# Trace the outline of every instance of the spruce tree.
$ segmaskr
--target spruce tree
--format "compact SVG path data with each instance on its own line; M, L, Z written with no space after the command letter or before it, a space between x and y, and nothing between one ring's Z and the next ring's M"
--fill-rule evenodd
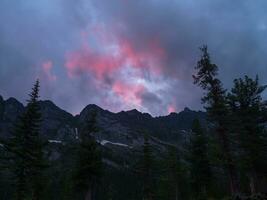
M211 179L211 169L208 156L208 143L207 138L200 124L199 120L195 119L193 122L192 127L192 133L190 147L190 162L191 166L190 169L192 188L194 194L194 198L197 199L203 199L203 200L207 199L208 195L208 191Z
M234 86L231 91L228 95L229 103L233 116L235 120L234 129L238 141L240 161L242 169L248 177L250 189L250 192L253 194L259 192L257 186L259 182L258 177L266 172L266 166L267 141L266 134L264 129L263 122L267 122L264 118L266 106L266 102L263 101L261 95L263 91L267 88L267 86L260 86L258 79L258 75L254 80L246 75L243 79L239 78L234 80Z
M146 134L144 134L144 140L142 156L139 173L140 173L142 181L143 191L143 200L152 200L154 196L153 185L154 185L153 180L153 158L151 144L150 146L148 135Z
M46 143L41 137L40 132L41 116L40 109L38 101L39 97L39 80L37 80L30 94L30 98L27 105L26 110L19 119L17 123L10 139L8 139L4 142L4 146L10 156L9 167L13 173L16 189L15 195L17 200L22 200L30 198L34 200L38 200L42 198L42 193L44 189L44 182L43 173L45 168L47 167L44 155L44 148Z
M204 104L209 116L209 118L216 128L222 152L226 170L227 170L230 182L230 190L233 195L239 193L239 184L235 165L234 164L233 154L231 152L231 144L229 132L227 128L227 124L229 123L229 114L227 106L226 92L222 85L221 81L217 77L218 73L218 69L217 65L213 64L210 59L210 56L208 52L207 45L200 48L202 55L195 68L197 70L197 74L193 75L194 83L201 87L202 89L206 91L202 99L202 103Z
M90 200L94 200L95 196L96 186L100 178L102 170L102 163L101 154L97 144L93 135L98 131L96 119L97 113L93 112L92 116L87 115L87 120L85 125L80 132L80 136L78 145L77 154L76 166L74 172L74 191L81 199Z
M183 165L179 156L178 157L178 152L177 148L173 146L169 146L168 149L168 153L167 158L165 162L166 166L166 175L167 195L167 199L172 200L176 200L184 198L182 193L183 193L182 189L184 189L183 185L185 185L185 175L186 171Z

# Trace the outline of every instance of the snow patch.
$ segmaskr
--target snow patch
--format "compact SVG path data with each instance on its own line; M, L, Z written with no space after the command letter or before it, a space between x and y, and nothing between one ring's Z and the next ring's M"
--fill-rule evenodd
M58 140L48 140L49 143L60 143L61 145L62 141Z
M103 140L99 142L100 144L104 146L104 145L109 144L120 146L125 147L129 147L129 145L121 143L117 143L106 140Z
M78 128L75 128L75 139L78 140L79 139L78 132Z

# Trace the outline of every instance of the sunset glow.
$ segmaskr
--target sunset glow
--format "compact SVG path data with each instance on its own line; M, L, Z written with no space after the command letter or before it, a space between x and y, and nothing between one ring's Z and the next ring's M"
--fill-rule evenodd
M201 1L154 1L150 0L144 1L115 0L61 1L48 0L42 1L27 0L17 3L3 0L0 4L0 21L2 25L0 32L0 73L1 87L0 93L6 97L13 96L23 101L23 95L30 86L34 79L39 78L44 89L41 95L44 99L51 99L64 109L72 113L79 113L87 105L91 103L115 112L134 109L149 113L154 116L166 115L172 112L178 112L187 107L197 110L203 109L200 99L203 92L197 87L193 85L192 75L199 56L199 47L204 44L208 45L215 63L221 68L220 75L225 88L230 88L234 78L240 75L241 70L243 74L254 75L254 67L263 81L267 75L265 56L267 52L265 47L266 41L266 23L264 6L259 7L248 1L237 1L230 3L209 0ZM6 79L7 75L12 81L11 85ZM22 86L17 92L17 85Z

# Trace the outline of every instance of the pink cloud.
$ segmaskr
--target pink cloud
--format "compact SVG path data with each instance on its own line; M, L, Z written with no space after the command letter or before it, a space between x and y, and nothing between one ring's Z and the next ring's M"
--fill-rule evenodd
M46 78L50 81L54 81L58 78L54 75L53 75L51 71L53 67L53 65L52 61L49 60L42 63L42 70Z
M142 105L142 95L145 91L145 87L141 84L128 84L121 82L115 82L112 87L112 91L121 98L124 104L128 105L132 105L137 107L141 107Z
M137 45L132 41L122 35L108 30L103 26L98 24L98 25L92 27L87 31L81 32L81 44L79 48L75 50L69 51L65 54L65 67L70 78L78 78L84 75L89 75L92 77L91 82L97 90L107 94L111 91L112 96L110 101L122 102L124 108L144 108L143 102L144 92L153 93L153 89L148 85L158 85L156 84L148 84L149 81L156 80L156 77L162 76L165 60L166 62L166 54L165 50L161 45L160 41L153 37L145 44ZM150 79L146 78L149 73Z
M119 46L120 52L122 57L125 58L125 63L127 63L131 65L131 66L135 68L148 69L151 73L155 73L159 74L160 70L162 66L162 62L165 58L165 52L164 50L155 39L149 42L145 45L145 49L138 49L138 51L130 41L126 39L123 39L119 41Z
M81 38L82 44L80 48L76 50L72 51L66 53L66 57L65 66L67 70L69 77L73 77L78 76L85 73L93 73L98 79L102 79L107 76L122 70L127 66L134 68L141 69L146 69L150 72L159 74L162 67L162 60L166 58L165 51L160 45L159 41L155 39L151 39L148 43L143 45L143 48L136 48L134 44L126 38L121 37L123 36L118 37L110 32L99 25L97 25L90 29L88 34L85 30L81 34Z
M111 55L102 55L99 53L95 52L91 49L87 47L85 49L85 47L77 51L71 52L67 54L67 59L65 65L67 69L69 76L72 77L85 73L89 73L91 72L95 74L96 78L100 79L107 75L107 74L111 73L121 67L121 62L120 58L117 58Z
M176 112L176 106L174 104L170 104L168 107L168 113L171 113Z

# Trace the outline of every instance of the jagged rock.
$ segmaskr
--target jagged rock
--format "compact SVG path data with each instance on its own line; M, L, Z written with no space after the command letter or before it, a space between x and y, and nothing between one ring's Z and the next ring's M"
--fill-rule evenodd
M58 107L51 101L40 101L40 106L43 119L41 129L42 135L50 141L63 141L60 143L55 143L52 145L61 145L66 144L67 141L74 141L78 139L79 132L86 122L86 118L90 116L95 110L97 113L97 123L100 131L94 134L95 138L104 149L109 149L116 155L115 157L125 160L132 152L141 148L143 144L143 137L145 133L149 135L154 147L157 152L163 151L166 146L171 145L182 147L187 141L189 137L191 125L194 119L197 118L204 124L205 124L206 113L200 111L196 112L186 108L181 113L171 113L170 115L158 117L153 117L147 113L142 113L137 110L123 111L116 113L105 110L94 104L90 104L83 109L80 114L74 116ZM26 109L23 105L15 99L11 98L5 101L0 95L0 137L5 137L9 135L13 125L17 118ZM108 141L104 145L104 141Z

